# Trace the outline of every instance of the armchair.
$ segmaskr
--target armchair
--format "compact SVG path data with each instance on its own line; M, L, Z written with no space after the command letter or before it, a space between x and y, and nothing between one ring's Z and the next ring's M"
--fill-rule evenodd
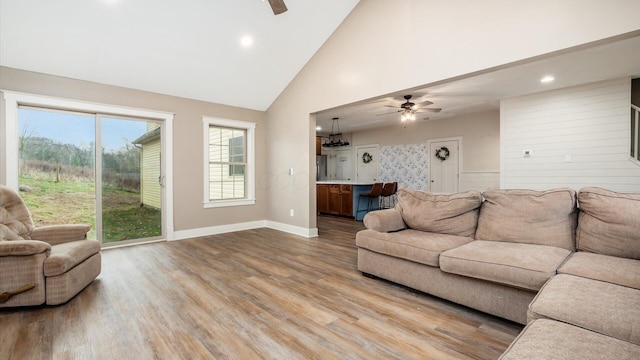
M100 242L86 239L90 226L84 224L62 225L35 227L28 210L19 194L6 186L0 185L0 308L48 304L53 305L65 303L81 291L99 275L101 268Z

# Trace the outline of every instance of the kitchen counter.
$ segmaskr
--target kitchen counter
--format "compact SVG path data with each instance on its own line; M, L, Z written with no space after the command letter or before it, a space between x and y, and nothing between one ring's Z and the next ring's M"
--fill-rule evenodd
M360 182L348 180L326 180L324 181L316 181L317 186L318 185L331 185L335 184L340 185L344 184L347 185L368 186L370 186L374 184L371 182Z
M371 190L373 183L369 182L361 182L346 180L333 180L329 181L317 181L317 212L327 214L351 217L358 221L362 220L367 211L366 207L368 202L363 201L360 203L359 195L363 193L367 193ZM378 201L374 200L374 209L378 209Z

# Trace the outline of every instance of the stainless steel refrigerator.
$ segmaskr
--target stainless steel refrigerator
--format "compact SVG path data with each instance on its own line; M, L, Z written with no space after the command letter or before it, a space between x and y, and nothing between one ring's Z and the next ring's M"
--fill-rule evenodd
M316 181L319 181L328 180L327 165L327 155L317 155L316 158Z

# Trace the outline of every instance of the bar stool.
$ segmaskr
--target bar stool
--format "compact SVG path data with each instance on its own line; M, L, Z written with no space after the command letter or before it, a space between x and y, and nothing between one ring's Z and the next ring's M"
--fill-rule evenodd
M356 219L359 212L368 212L372 210L372 206L374 199L375 199L382 195L383 183L374 183L371 189L368 193L363 193L359 194L358 203L356 214ZM360 201L363 197L368 199L367 206L366 210L361 210Z
M394 208L395 203L395 195L397 191L398 182L392 182L390 183L386 183L384 184L380 198L380 209ZM386 207L385 204L385 199L386 200Z

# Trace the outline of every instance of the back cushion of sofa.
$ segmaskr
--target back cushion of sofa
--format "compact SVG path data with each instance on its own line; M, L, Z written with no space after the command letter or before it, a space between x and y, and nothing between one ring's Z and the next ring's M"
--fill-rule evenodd
M471 191L453 194L438 194L401 188L397 193L399 210L405 223L411 228L419 230L454 235L472 237L476 228L479 208L482 201L481 193L475 191Z
M514 242L554 246L574 251L577 221L576 191L569 188L561 188L544 191L528 190L487 190L482 194L485 199L480 210L476 239L482 240Z
M640 193L626 194L593 187L588 187L580 190L578 197L578 202L580 209L579 223L577 234L577 246L579 250L608 255L636 259L640 259Z

